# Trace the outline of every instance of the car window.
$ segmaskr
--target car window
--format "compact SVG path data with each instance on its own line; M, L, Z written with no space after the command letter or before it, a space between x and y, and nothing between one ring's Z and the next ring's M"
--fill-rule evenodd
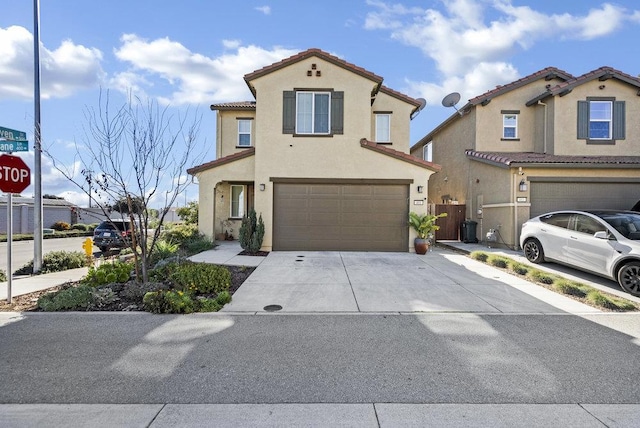
M568 228L570 219L572 214L568 213L557 213L553 214L550 214L540 217L540 221L555 226L564 228Z
M626 238L633 240L640 240L640 214L635 214L626 212L628 213L616 213L608 215L601 215L602 218L612 227Z
M607 230L606 226L595 219L591 217L581 214L577 214L575 221L575 230L579 232L587 234L592 235L599 231L605 231Z

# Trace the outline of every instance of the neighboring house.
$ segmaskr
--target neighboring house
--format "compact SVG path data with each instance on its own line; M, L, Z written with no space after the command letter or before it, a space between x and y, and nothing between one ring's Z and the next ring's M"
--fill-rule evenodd
M498 242L517 249L521 224L527 219L552 210L601 208L630 209L640 198L640 79L608 67L603 67L578 77L554 68L547 68L516 81L489 91L471 100L412 147L410 153L443 166L441 170L430 178L429 201L441 207L453 202L464 205L467 219L477 222L477 237L483 241L490 229L498 230L494 235Z
M246 82L257 101L236 102L211 105L211 109L217 112L216 160L189 169L188 173L197 177L199 185L199 229L208 236L221 238L226 231L237 237L243 215L253 208L263 219L266 227L262 250L321 250L410 251L413 247L407 219L409 210L425 213L428 178L439 166L409 155L410 119L423 107L420 101L383 86L381 77L318 49L310 49L244 76Z
M62 221L72 224L76 223L75 219L76 217L75 211L77 207L73 203L58 199L42 199L42 214L43 228L50 228L55 222ZM12 206L13 232L16 234L22 234L33 233L34 229L34 199L15 195L12 199ZM7 196L0 196L0 233L7 233Z

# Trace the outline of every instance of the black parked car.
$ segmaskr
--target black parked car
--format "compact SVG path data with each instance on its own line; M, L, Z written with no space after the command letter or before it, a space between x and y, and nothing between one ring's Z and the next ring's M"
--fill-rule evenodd
M126 220L107 220L100 223L94 231L94 245L98 247L103 253L113 248L121 249L129 247L131 243L131 223Z

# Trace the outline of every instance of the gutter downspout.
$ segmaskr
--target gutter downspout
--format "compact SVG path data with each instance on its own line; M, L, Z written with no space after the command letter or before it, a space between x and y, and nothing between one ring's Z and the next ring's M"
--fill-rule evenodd
M544 125L543 130L544 128L543 141L543 153L546 154L547 152L547 104L543 103L542 101L538 100L537 104L540 105L544 106Z

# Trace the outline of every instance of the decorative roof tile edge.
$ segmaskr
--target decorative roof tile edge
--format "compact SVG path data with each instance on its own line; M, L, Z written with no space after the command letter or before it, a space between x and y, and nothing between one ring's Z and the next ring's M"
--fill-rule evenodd
M250 148L218 159L187 169L187 174L193 175L203 171L221 166L253 155L255 154L255 146Z
M437 172L441 170L441 166L437 164L420 159L412 155L377 144L364 138L360 140L360 146L397 159L403 161Z

